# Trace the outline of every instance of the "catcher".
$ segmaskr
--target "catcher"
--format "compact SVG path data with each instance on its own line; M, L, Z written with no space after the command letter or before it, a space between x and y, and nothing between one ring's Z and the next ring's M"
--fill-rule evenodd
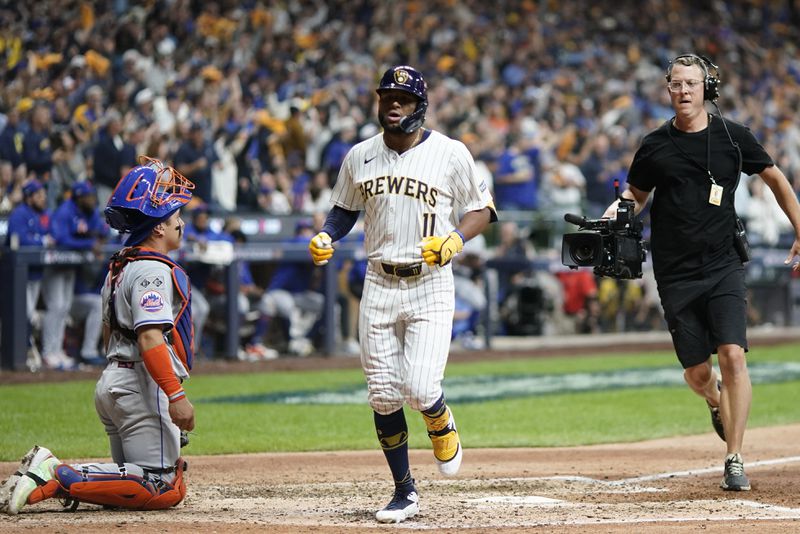
M183 433L194 429L194 410L181 385L192 366L193 352L190 287L188 276L165 254L180 247L184 226L179 211L191 198L194 185L173 169L144 156L138 165L122 178L109 201L105 214L110 226L127 235L124 248L112 256L103 291L103 338L108 364L96 386L95 403L98 414L109 438L113 463L64 464L46 448L35 446L24 456L18 470L0 487L0 510L16 515L22 507L55 497L62 498L74 510L80 502L130 509L152 510L173 507L183 500L186 490L183 474L187 465L180 456Z

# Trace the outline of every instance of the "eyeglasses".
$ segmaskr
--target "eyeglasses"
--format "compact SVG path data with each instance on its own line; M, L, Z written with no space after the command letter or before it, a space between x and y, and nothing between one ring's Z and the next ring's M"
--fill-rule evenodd
M674 93L681 92L683 89L684 83L689 90L689 91L693 91L697 87L703 84L703 80L688 80L682 81L674 80L667 83L669 91Z

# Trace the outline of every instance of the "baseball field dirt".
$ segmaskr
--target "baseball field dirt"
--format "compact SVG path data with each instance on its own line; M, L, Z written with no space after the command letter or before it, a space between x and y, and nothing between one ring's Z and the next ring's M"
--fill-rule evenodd
M419 492L421 511L417 516L397 526L377 524L373 513L387 503L392 491L382 453L377 449L370 451L259 454L214 456L188 456L188 495L184 502L169 511L143 512L108 510L83 503L76 513L65 512L57 500L33 505L16 517L0 516L0 533L15 532L145 533L156 532L193 533L199 532L340 533L384 532L393 528L442 532L585 532L594 533L667 532L739 532L782 533L800 531L800 423L786 426L748 429L743 454L752 486L752 492L725 492L719 488L725 447L710 427L706 434L641 442L566 448L538 448L470 449L468 435L462 436L465 449L463 466L456 478L444 479L437 471L430 450L411 450L411 461ZM308 358L251 364L252 371L262 370L358 366L357 358ZM242 363L221 362L199 366L198 372L242 372ZM0 374L0 383L28 382L30 373ZM71 375L42 373L36 380L87 378L84 372ZM625 349L666 348L664 338ZM0 479L9 475L17 464L0 462ZM478 360L487 354L453 354L453 360ZM549 346L540 353L557 354L560 349ZM535 350L513 356L528 357L538 355Z
M714 433L634 443L570 448L524 449L465 449L464 463L458 477L444 480L437 472L430 451L412 450L411 457L421 499L421 513L397 527L442 532L486 531L501 530L507 533L536 531L547 532L735 532L784 533L800 530L800 457L796 445L800 440L800 425L752 429L747 434L745 458L753 490L741 493L723 492L718 486L722 473L723 445ZM384 505L391 492L381 451L297 453L189 457L188 496L177 508L159 512L110 511L84 503L76 513L64 512L56 500L33 505L17 516L0 518L0 532L176 532L362 533L386 531L387 526L375 523L373 512ZM16 464L2 463L0 473L6 477Z

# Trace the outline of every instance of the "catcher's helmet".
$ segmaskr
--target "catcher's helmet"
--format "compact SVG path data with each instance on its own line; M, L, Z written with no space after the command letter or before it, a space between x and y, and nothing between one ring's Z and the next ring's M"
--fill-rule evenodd
M403 65L391 67L384 73L376 90L379 95L382 90L401 90L415 95L419 100L414 112L407 116L400 122L400 126L404 132L409 133L414 132L423 125L428 104L427 93L427 85L421 73L412 67Z
M178 209L187 204L192 197L191 190L195 185L171 167L166 166L160 161L143 155L139 159L140 165L130 170L120 181L110 198L104 212L108 224L119 232L132 234L125 243L130 246L136 245L145 239L156 225L170 216Z

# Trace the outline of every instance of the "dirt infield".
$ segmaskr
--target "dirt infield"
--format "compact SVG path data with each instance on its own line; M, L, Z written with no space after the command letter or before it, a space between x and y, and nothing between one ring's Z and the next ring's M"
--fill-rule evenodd
M119 532L197 532L342 533L383 532L392 528L446 532L586 532L597 533L664 532L739 532L780 533L800 531L800 474L800 424L748 430L743 456L753 487L751 492L733 493L719 490L725 446L714 433L634 443L569 448L469 449L469 435L462 436L466 448L463 467L457 477L447 480L438 474L430 450L411 450L412 465L421 499L421 513L397 527L377 524L373 513L387 502L392 490L383 456L380 451L263 454L189 457L188 496L177 508L164 512L134 512L105 510L94 505L82 505L76 513L64 512L56 500L34 505L17 517L0 516L0 533L31 531L98 533ZM308 358L247 365L247 371L284 369L358 367L357 358ZM505 358L585 352L574 347L552 347L502 354ZM243 372L242 364L231 362L200 363L198 372ZM89 378L97 372L38 375L38 381ZM665 348L664 339L621 347L617 345L614 351ZM25 372L0 374L0 383L26 382L30 379ZM468 361L486 358L486 354L456 353L451 360ZM5 478L17 465L0 462L0 478Z
M535 530L545 532L737 532L782 533L800 530L799 491L800 457L794 444L800 441L800 425L755 429L748 432L745 459L754 490L742 493L723 492L719 487L724 446L714 434L631 443L572 448L534 449L466 449L463 468L455 479L443 479L435 469L430 451L412 450L412 462L421 498L421 513L397 528L456 532L501 530L511 533ZM382 454L378 451L358 452L267 454L189 457L189 493L185 502L169 512L108 511L92 505L82 505L76 513L63 512L55 500L34 505L18 516L0 519L0 532L44 531L59 532L187 532L353 533L385 531L389 527L376 524L373 513L385 503L391 491ZM16 467L11 463L2 463L0 471L4 477Z

